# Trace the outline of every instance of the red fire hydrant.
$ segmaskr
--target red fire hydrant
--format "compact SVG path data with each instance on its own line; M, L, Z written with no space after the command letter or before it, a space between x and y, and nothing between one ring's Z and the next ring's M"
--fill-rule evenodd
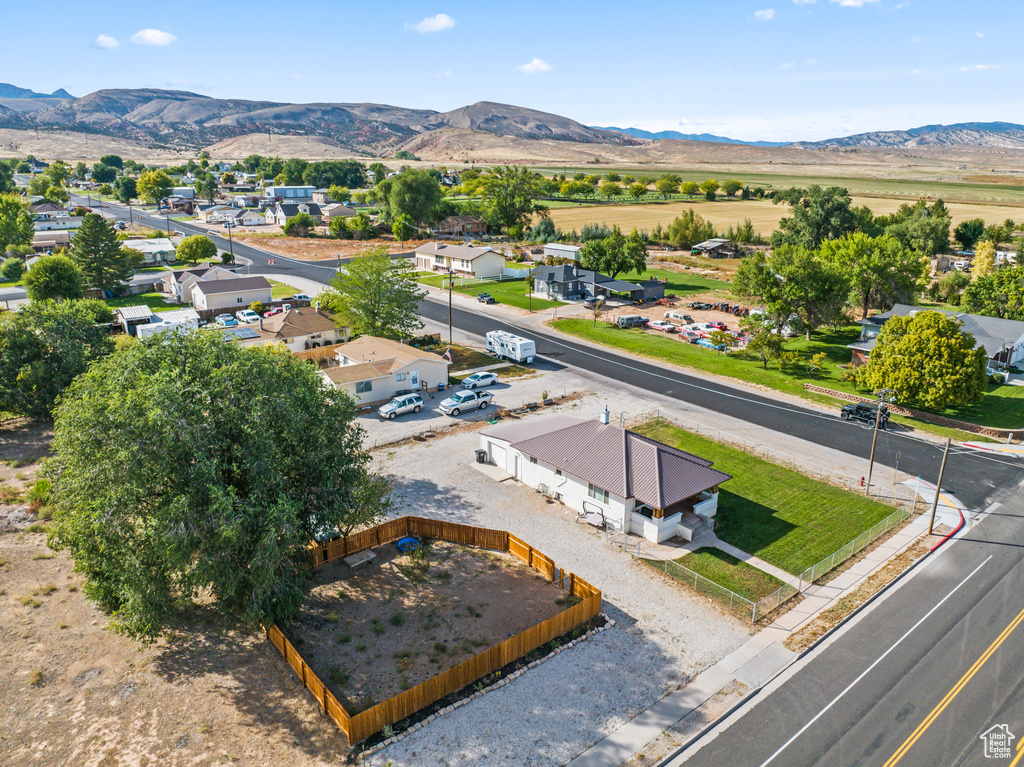
M865 486L865 478L863 475L860 479L860 486L863 487Z

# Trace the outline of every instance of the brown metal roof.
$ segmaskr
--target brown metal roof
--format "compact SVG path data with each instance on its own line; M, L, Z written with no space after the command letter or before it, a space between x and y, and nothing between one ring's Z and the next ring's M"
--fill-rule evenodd
M492 437L512 443L516 443L557 430L584 423L581 419L559 414L548 414L510 422L485 429L479 433L483 436Z
M591 420L548 430L535 436L513 442L512 447L623 498L634 498L655 508L664 508L727 481L732 476L711 467L713 462L613 425Z

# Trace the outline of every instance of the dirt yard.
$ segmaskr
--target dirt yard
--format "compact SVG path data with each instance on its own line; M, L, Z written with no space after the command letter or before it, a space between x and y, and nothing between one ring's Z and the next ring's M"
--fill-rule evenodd
M569 607L564 592L511 555L440 541L428 541L410 556L401 554L394 543L377 548L376 560L353 571L339 560L319 568L301 617L285 631L305 660L351 714L363 710L445 670Z
M277 254L305 260L328 260L358 256L376 247L384 246L389 254L410 251L427 241L412 240L402 243L392 240L377 239L365 240L340 240L324 236L312 239L256 234L236 234L234 240Z

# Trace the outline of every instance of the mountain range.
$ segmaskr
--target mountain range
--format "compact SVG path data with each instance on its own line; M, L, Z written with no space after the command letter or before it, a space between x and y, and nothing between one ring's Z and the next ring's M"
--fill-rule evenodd
M738 144L750 146L769 147L787 146L791 142L751 141L745 141L707 133L693 134L687 134L671 130L652 132L637 128L603 127L595 130L616 131L639 138L652 140L669 139L716 143Z
M1024 148L1024 126L1005 122L972 122L949 125L929 125L907 130L872 132L814 142L743 141L710 134L684 134L676 131L650 132L635 128L589 127L566 117L522 107L484 101L445 112L368 103L292 103L212 98L193 92L156 89L105 89L77 98L61 89L46 95L8 84L0 84L0 129L69 130L140 141L152 146L180 149L201 148L220 141L254 134L317 137L341 148L366 155L388 155L404 145L443 144L442 138L472 132L519 140L552 140L584 144L638 146L666 140L805 149L838 149L864 147L903 148L922 146L970 146Z

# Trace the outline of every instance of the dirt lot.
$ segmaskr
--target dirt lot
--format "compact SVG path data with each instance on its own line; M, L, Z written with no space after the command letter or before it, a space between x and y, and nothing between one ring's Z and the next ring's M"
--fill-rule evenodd
M565 593L511 555L431 540L410 556L401 554L394 543L375 549L376 560L353 571L339 560L319 568L301 617L285 631L312 668L350 713L361 711L439 673L567 608Z
M613 308L601 313L601 320L612 321L620 316L638 314L652 321L666 319L666 314L670 312L677 312L689 315L695 323L706 322L723 322L729 331L737 331L739 327L739 318L731 314L715 310L695 310L688 308L687 304L693 301L700 301L712 304L724 300L707 292L706 294L687 295L685 300L680 299L672 306L660 306L653 302L640 306L631 305ZM681 324L679 320L668 318L669 322L677 325ZM648 333L661 334L661 331L647 330Z
M234 240L281 255L308 260L329 260L341 257L346 258L360 255L371 249L382 246L390 253L396 253L410 251L427 241L409 241L402 243L392 240L377 239L365 240L341 240L325 237L312 239L277 236L269 236L262 234L242 234L234 233Z

